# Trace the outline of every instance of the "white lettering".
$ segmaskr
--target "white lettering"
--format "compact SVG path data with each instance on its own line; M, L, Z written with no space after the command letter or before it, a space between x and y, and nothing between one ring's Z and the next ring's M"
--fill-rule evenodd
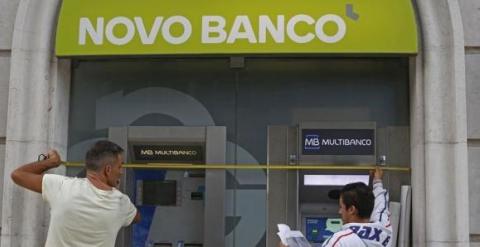
M249 16L237 16L235 19L233 26L227 39L227 43L232 44L230 43L234 43L237 39L248 39L249 43L257 43L255 35L252 26L248 17ZM244 31L239 31L242 27Z
M99 45L103 44L103 37L104 19L103 17L97 18L97 21L96 30L93 26L89 19L85 17L81 17L80 19L79 28L79 44L81 45L85 45L86 43L86 36L88 32L88 34L95 45Z
M372 144L372 140L370 139L322 139L321 143L323 147L324 146L371 146Z
M221 43L225 41L227 37L227 34L225 30L224 30L226 22L224 18L220 16L203 16L202 21L202 33L201 37L202 43L208 44L215 43ZM216 36L217 37L211 37L210 34L215 32ZM217 23L217 25L212 27L211 23Z
M284 43L285 37L284 24L285 20L283 15L278 15L277 18L276 27L273 23L269 16L265 15L261 15L259 18L259 43L266 43L266 39L267 31L268 31L272 38L276 43Z
M147 34L146 28L145 28L143 20L141 17L134 17L134 21L138 31L142 44L149 44L149 45L154 43L159 31L161 24L162 26L163 17L156 17L152 26L149 33Z
M323 15L317 21L311 15L299 14L286 20L284 15L278 15L274 17L263 15L258 15L258 26L253 26L249 16L245 15L236 16L230 30L226 29L227 24L225 17L216 15L212 16L202 16L201 23L201 43L206 44L218 44L223 43L232 44L240 40L246 40L252 44L259 43L264 44L270 41L274 43L285 43L285 36L293 42L300 44L311 42L316 38L325 43L337 43L345 37L347 29L345 21L340 16L333 14ZM121 46L130 43L138 34L138 39L142 45L152 45L157 43L163 38L166 43L176 45L185 43L192 36L192 24L186 17L177 15L169 17L157 16L149 26L142 17L138 16L131 18L120 16L107 20L103 17L98 17L95 21L83 16L79 20L79 36L78 41L79 45L86 45L89 38L94 45L104 45L104 38L113 45ZM338 28L333 35L325 33L325 26L331 22Z
M300 22L305 22L310 25L314 23L315 23L315 21L312 17L308 15L301 14L293 17L288 21L287 26L287 34L291 40L297 43L307 43L313 40L315 36L311 33L308 33L302 36L298 35L295 30L295 26Z
M197 155L197 152L193 150L154 150L156 151L148 150L141 150L141 154L146 154L153 155L153 153L156 155L174 155L178 156L181 155L192 156Z
M306 138L305 141L305 145L308 146L319 146L319 139L317 138L311 138L313 139Z
M332 14L328 14L323 16L319 18L315 26L315 29L317 37L322 41L326 43L335 43L341 40L345 36L346 32L346 25L344 21L340 16ZM334 22L337 26L338 29L335 35L330 36L324 33L324 25L329 22Z
M124 45L128 43L133 39L135 32L135 26L133 22L129 19L125 17L121 16L114 18L107 23L105 34L110 43L114 44L115 45ZM123 37L117 37L114 33L114 29L117 25L121 25L125 26L126 30L126 32Z
M188 40L192 32L192 28L191 24L188 19L182 16L173 16L167 19L166 19L162 27L162 34L164 38L168 43L173 44L181 44ZM183 26L183 33L178 37L173 37L170 31L171 26L176 23L178 23Z
M140 150L140 154L143 155L153 155L153 151L151 150L142 150L144 149Z

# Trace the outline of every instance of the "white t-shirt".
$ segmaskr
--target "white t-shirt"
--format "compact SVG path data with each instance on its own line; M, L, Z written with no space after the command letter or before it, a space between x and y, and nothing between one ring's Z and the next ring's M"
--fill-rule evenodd
M325 241L322 246L325 247L388 247L392 246L391 240L392 236L392 228L389 217L390 213L388 207L388 192L383 187L381 181L373 184L373 191L375 198L374 208L371 215L370 220L371 223L350 223L342 226L342 230L336 233L330 238Z
M133 205L128 196L122 193L115 188L110 191L100 190L90 183L87 178L74 178L51 174L44 174L42 184L42 195L45 201L49 202L51 209L51 216L47 239L45 246L52 247L113 247L119 230L123 226L127 226L131 224L137 212L136 207Z

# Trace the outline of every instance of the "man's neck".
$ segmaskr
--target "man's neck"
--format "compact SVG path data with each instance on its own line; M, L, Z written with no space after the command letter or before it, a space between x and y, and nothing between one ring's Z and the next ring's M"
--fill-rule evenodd
M351 219L350 219L348 223L369 223L370 221L370 219L368 218L361 218L357 216L355 217Z
M370 221L370 219L368 218L360 218L358 222L361 223L369 223Z
M107 191L112 190L112 187L108 185L105 178L99 174L95 172L91 171L87 171L86 178L97 188L101 190L105 190Z

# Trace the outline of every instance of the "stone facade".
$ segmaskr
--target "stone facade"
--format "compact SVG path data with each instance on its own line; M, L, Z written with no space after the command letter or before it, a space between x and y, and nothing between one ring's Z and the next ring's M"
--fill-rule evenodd
M422 44L418 58L412 64L411 104L412 108L412 147L411 145L414 194L414 246L469 246L468 233L470 233L470 246L480 246L480 184L478 177L480 173L480 35L478 28L480 22L480 0L423 0L417 2L420 19ZM59 61L53 55L51 48L59 0L36 1L28 0L0 0L0 164L5 165L0 172L0 189L3 193L3 198L1 246L33 246L44 239L48 215L39 197L15 188L8 174L20 163L28 162L37 153L47 147L54 147L65 153L68 109L69 85L69 61ZM461 196L468 187L470 193L466 196ZM456 225L439 229L438 225Z
M480 189L480 182L477 180L480 175L480 84L480 52L480 32L478 32L478 27L480 23L480 2L475 0L463 0L459 1L461 8L464 32L465 34L466 71L467 111L468 141L469 177L469 186L470 224L470 229L472 246L480 246L480 196L478 192Z

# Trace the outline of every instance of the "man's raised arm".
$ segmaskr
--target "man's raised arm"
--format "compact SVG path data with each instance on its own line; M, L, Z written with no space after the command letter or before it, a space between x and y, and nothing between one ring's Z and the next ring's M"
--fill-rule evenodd
M388 203L389 203L389 195L386 189L384 189L382 181L383 175L383 170L378 166L373 173L373 192L375 197L374 208L371 215L370 220L373 222L380 222L384 224L382 225L388 226L390 225L390 221L389 217L390 215Z
M42 185L43 173L48 170L54 168L58 167L61 163L61 159L56 150L50 150L47 155L47 159L27 164L24 165L16 169L11 173L11 177L14 182L18 185L27 189L31 190L35 192L42 193Z

